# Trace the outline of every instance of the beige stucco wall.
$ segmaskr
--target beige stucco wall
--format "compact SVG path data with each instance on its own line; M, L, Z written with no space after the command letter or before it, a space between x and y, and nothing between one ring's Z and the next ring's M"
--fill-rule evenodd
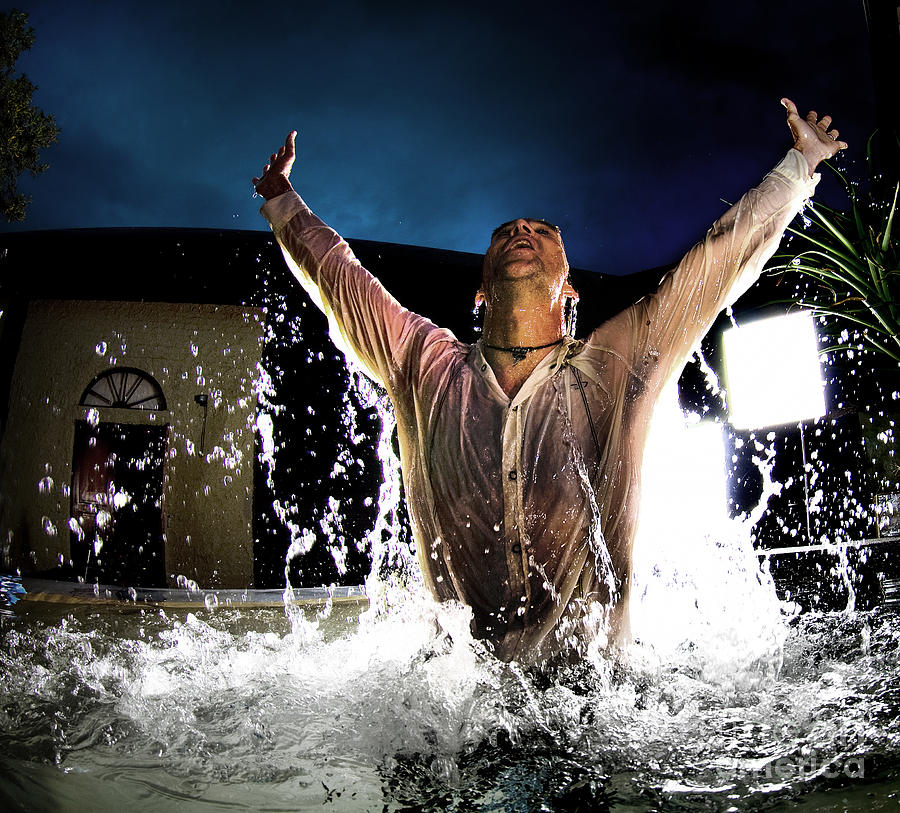
M264 317L260 309L231 306L46 300L30 304L13 376L8 422L0 449L0 546L8 565L27 573L55 567L70 557L70 496L75 421L86 419L88 408L77 406L83 392L94 377L113 366L139 367L159 381L167 402L167 411L98 408L100 422L169 425L164 481L164 520L166 571L170 586L182 575L205 587L246 587L253 582L252 512L257 364L260 360ZM194 399L201 392L209 395L204 454L198 454L205 410Z

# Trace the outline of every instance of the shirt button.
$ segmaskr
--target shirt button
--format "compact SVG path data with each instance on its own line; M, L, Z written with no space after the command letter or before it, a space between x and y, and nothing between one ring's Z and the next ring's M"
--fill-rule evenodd
M508 476L509 480L514 481L517 479L517 474L516 470L513 470L509 471Z
M514 543L511 548L512 552L517 554L521 553L522 548L520 544L518 543Z

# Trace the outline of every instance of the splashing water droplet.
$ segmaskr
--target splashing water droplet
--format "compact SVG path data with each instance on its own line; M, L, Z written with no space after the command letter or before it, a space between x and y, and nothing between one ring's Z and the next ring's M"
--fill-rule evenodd
M73 517L68 520L68 526L71 532L76 535L77 540L80 542L84 539L84 532L77 520Z

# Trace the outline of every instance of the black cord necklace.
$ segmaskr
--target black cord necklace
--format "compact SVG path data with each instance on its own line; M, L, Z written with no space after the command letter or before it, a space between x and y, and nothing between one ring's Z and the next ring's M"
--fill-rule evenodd
M511 353L513 357L513 365L517 364L525 359L528 353L534 351L551 347L563 343L563 337L557 340L540 346L520 346L502 347L484 343L484 347L498 351Z

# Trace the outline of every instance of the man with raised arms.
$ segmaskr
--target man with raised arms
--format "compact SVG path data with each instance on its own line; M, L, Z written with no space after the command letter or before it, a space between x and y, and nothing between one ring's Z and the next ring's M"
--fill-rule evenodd
M568 280L568 265L559 229L541 220L523 217L496 228L484 258L482 284L476 299L485 305L482 338L472 346L403 307L359 264L345 241L312 213L288 182L296 151L293 132L253 183L266 202L261 211L269 221L292 272L326 315L334 342L388 392L396 414L403 476L419 561L427 588L438 601L457 600L471 607L473 633L486 642L499 659L538 663L561 654L578 655L593 638L614 647L627 640L633 542L638 516L642 459L653 408L667 380L678 372L718 314L752 284L779 243L783 231L816 187L816 165L847 146L830 127L832 118L811 112L802 119L792 101L783 99L794 144L780 164L724 214L651 294L599 325L583 342L566 334L566 306L577 297Z

